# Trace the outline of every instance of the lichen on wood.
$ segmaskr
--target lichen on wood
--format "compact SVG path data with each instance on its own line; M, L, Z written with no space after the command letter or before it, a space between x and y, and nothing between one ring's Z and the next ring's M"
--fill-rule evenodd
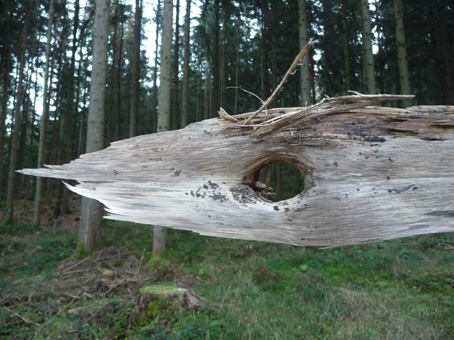
M131 314L129 320L129 325L138 325L143 323L170 318L182 308L189 309L198 309L202 307L202 299L197 296L192 290L177 287L169 284L170 285L155 285L142 287L139 291L140 294L134 310Z

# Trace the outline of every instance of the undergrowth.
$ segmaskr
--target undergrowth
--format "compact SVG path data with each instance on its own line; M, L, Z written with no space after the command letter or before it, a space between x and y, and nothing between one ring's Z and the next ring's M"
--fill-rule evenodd
M152 232L151 227L110 221L103 223L104 248L113 250L98 257L115 257L115 262L104 262L105 268L84 267L83 280L71 281L68 275L76 271L71 268L85 260L76 258L77 231L63 228L54 232L44 232L28 225L9 224L0 227L0 339L222 339L454 339L454 236L449 234L416 237L365 245L325 249L300 247L206 237L183 231L169 231L168 250L159 261L151 260ZM203 299L203 306L197 309L171 308L149 311L147 319L134 327L129 320L137 301L140 285L122 285L122 275L134 271L135 278L148 278L156 283L173 283L191 288ZM89 284L94 280L93 291L82 288ZM94 253L84 264L97 260Z

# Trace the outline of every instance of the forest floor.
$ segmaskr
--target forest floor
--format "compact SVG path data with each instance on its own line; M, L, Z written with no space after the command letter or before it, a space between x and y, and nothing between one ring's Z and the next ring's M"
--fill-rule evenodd
M103 220L103 247L90 255L77 250L78 199L71 199L72 212L54 223L51 203L44 206L43 220L46 224L39 228L30 225L33 202L23 201L17 203L18 223L0 226L0 339L286 339L454 339L454 234L446 234L423 236L357 246L334 248L309 248L206 237L183 231L169 231L168 251L156 260L151 257L152 227ZM170 303L148 310L141 319L136 319L140 290L144 286L168 284L187 289L199 302L190 308Z

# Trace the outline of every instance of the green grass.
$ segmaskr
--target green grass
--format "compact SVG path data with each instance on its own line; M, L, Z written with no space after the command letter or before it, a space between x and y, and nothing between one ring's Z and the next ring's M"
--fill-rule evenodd
M0 227L0 252L1 256L0 261L0 282L6 279L10 280L31 277L34 275L44 275L49 276L52 271L59 265L62 260L70 256L74 250L76 238L73 232L66 231L54 234L42 234L36 227L27 225L16 224L7 224Z
M192 279L195 293L204 299L204 306L200 309L168 308L158 317L159 311L153 310L153 317L135 327L128 327L128 318L134 308L139 287L133 293L122 288L107 296L93 294L92 298L80 299L63 311L51 310L52 303L44 298L35 304L26 298L29 291L45 291L49 284L60 279L54 274L62 260L71 256L76 248L76 230L62 230L54 234L44 233L26 225L7 225L0 228L0 302L8 293L25 300L13 306L15 311L30 322L14 318L3 308L0 314L0 339L32 339L108 339L116 337L122 339L362 339L454 339L454 235L442 235L417 237L365 245L328 249L304 248L282 245L205 237L182 231L169 231L169 248L160 261L149 261L151 257L152 231L150 227L123 223L103 222L104 247L116 247L139 258L143 257L145 266L159 272L160 283ZM1 323L12 319L16 319L17 325L9 323L6 330Z

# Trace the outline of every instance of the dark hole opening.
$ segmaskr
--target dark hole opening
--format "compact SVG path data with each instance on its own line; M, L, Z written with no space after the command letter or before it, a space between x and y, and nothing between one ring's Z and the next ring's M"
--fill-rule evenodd
M276 202L293 198L310 187L311 181L309 174L305 174L304 171L289 163L276 161L268 163L261 167L255 177L255 190L261 195L263 199Z

